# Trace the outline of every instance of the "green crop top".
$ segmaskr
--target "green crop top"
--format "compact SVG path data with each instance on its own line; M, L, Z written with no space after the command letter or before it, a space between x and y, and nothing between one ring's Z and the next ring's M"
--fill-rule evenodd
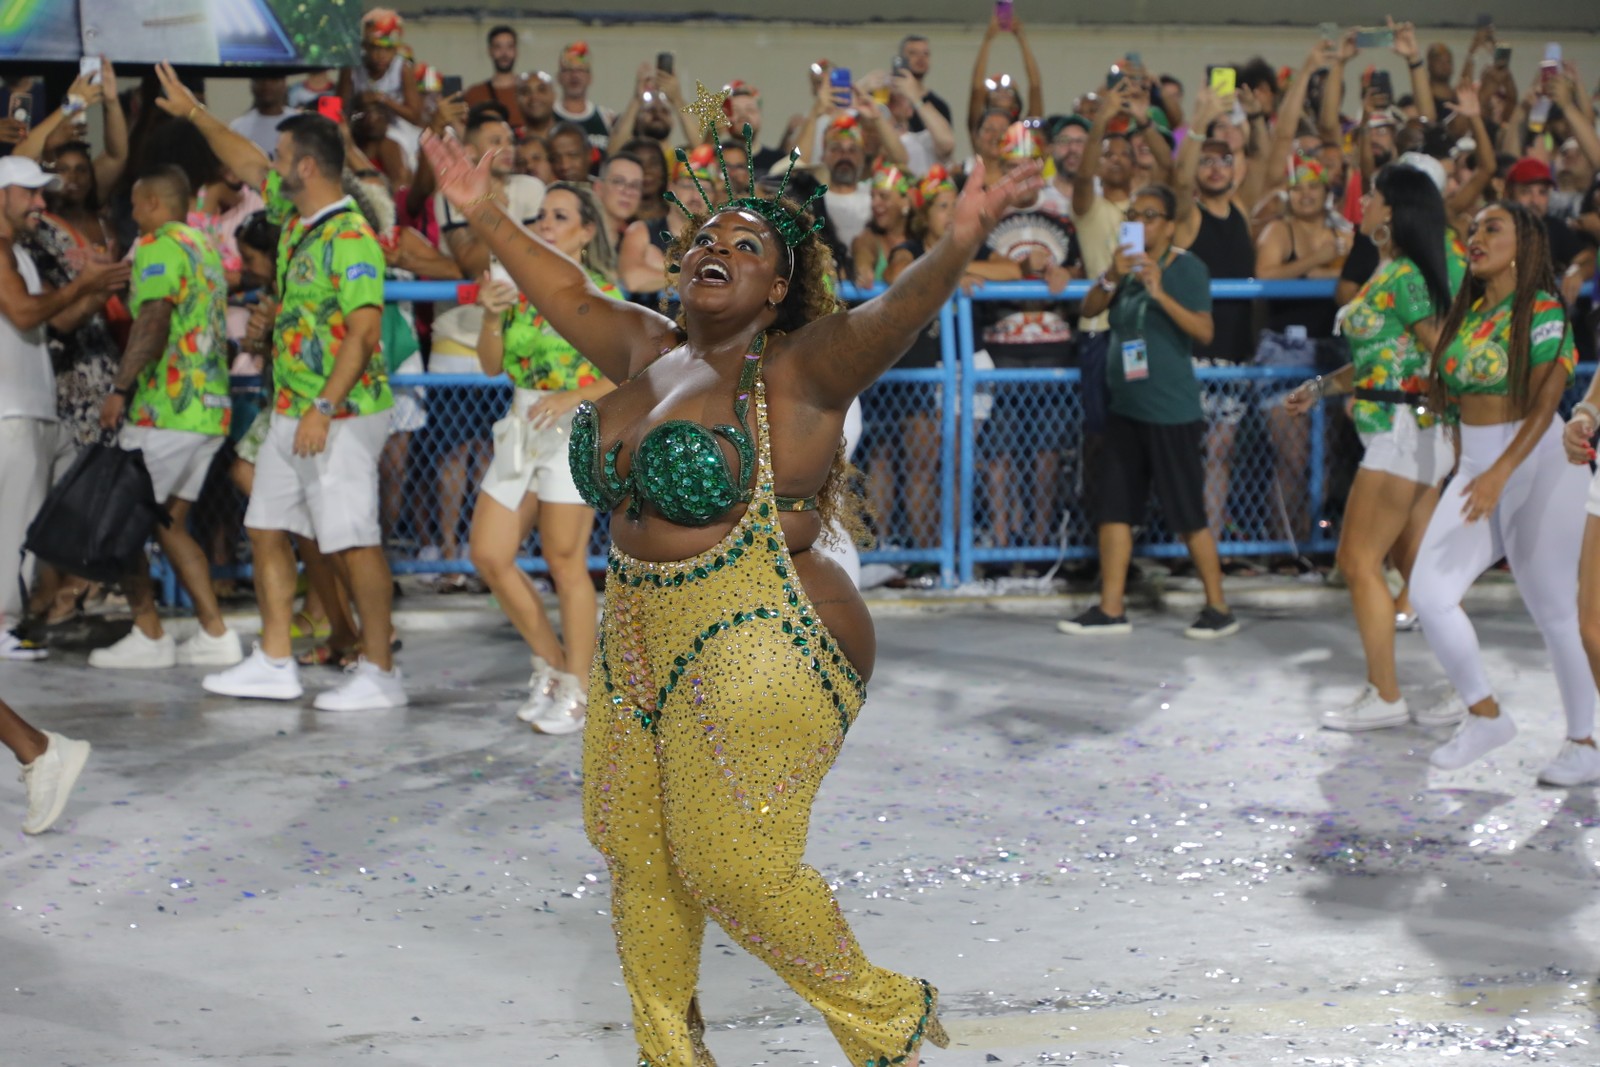
M569 449L569 462L576 487L586 503L602 512L612 512L627 498L629 517L638 519L646 502L673 524L698 527L712 524L736 505L750 502L757 449L748 421L749 402L765 347L765 333L756 340L742 370L733 409L739 426L723 424L710 429L689 420L670 420L652 428L639 443L627 476L618 475L617 467L622 445L619 440L601 455L598 412L593 402L583 401L574 412ZM804 498L777 497L780 511L809 511L817 509L816 496ZM731 442L738 455L738 471L731 471L718 437Z
M1440 363L1441 377L1451 395L1508 395L1508 354L1513 294L1491 308L1484 308L1482 298L1468 311L1455 338L1446 350ZM1575 371L1574 341L1566 321L1564 305L1556 296L1542 291L1535 295L1529 353L1529 368L1553 362L1562 363L1569 379Z

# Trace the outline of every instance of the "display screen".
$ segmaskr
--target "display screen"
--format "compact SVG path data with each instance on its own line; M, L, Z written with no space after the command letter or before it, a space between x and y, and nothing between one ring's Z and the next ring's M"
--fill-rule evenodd
M354 65L359 52L361 4L356 0L61 0L0 0L0 60L71 61L85 55L107 55L114 63L143 63L167 60L180 65L213 66L299 66L319 68Z

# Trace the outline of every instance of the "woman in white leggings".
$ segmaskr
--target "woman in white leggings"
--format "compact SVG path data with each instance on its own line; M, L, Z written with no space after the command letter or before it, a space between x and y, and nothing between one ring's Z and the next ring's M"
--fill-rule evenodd
M1517 727L1500 707L1485 673L1476 634L1460 603L1471 584L1503 555L1509 562L1518 589L1549 650L1566 716L1568 743L1539 777L1551 785L1578 785L1591 771L1582 754L1591 753L1595 691L1578 629L1576 588L1584 522L1585 471L1567 462L1557 406L1574 370L1574 351L1551 269L1547 241L1540 218L1518 205L1497 202L1478 213L1468 233L1469 272L1446 319L1434 359L1435 400L1460 419L1460 463L1426 530L1413 573L1412 598L1431 648L1470 712L1449 742L1434 751L1430 762L1443 769L1461 769L1514 738Z

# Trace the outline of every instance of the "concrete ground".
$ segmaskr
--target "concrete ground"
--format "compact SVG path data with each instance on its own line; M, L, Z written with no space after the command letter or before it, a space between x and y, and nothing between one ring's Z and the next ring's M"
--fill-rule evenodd
M1533 776L1563 737L1553 682L1533 627L1504 595L1475 604L1490 669L1523 733L1480 767L1447 775L1424 760L1442 734L1409 727L1352 737L1315 730L1315 709L1356 691L1359 648L1341 595L1257 600L1237 638L1203 645L1179 636L1191 609L1139 615L1133 638L1072 641L1053 630L1061 602L948 601L932 612L879 602L880 660L870 699L816 808L810 851L874 959L938 984L953 1048L926 1051L927 1067L1059 1064L1414 1065L1441 1061L1600 1064L1594 977L1600 964L1595 791L1537 789ZM555 1064L630 1067L629 1011L610 941L606 875L580 826L580 739L536 737L510 718L528 669L516 636L478 611L471 626L410 619L402 658L415 703L402 713L340 714L203 697L197 671L91 672L80 654L0 668L0 694L41 725L94 741L94 757L57 833L0 839L1 1063L21 1065ZM844 1065L815 1013L712 927L701 982L712 1047L722 1065ZM1417 694L1439 678L1421 635L1401 636L1402 679Z

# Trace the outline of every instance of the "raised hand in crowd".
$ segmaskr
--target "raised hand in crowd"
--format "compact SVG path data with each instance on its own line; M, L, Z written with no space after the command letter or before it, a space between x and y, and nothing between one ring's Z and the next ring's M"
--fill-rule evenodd
M156 105L167 114L192 122L204 136L213 153L245 184L258 189L265 185L271 166L269 158L254 141L230 128L227 123L212 115L194 93L182 82L170 62L164 61L156 65L155 72L163 93L155 101Z

